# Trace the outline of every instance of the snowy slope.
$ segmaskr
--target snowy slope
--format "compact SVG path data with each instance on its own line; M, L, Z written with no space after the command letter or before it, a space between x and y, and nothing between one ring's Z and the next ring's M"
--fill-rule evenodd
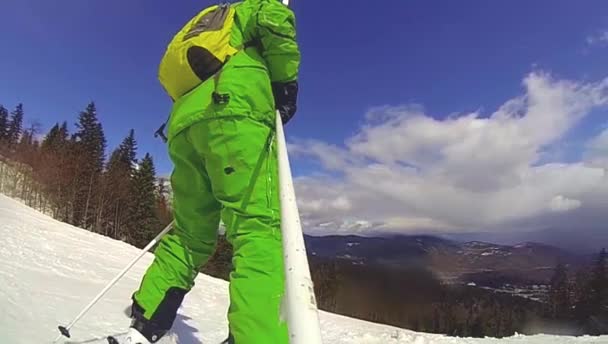
M0 344L41 343L51 343L57 335L56 325L61 324L65 325L139 252L131 246L61 223L4 196L0 195L0 323ZM608 336L596 337L517 336L506 339L465 339L418 333L322 312L321 316L324 344L388 344L397 343L430 344L549 343L553 344L572 343L608 343ZM172 333L163 343L203 344L219 344L227 335L227 324L225 314L228 305L227 283L204 275L199 275L196 286L186 299ZM129 322L123 311L129 305L131 293L135 290L141 277L153 256L149 254L87 315L72 329L72 340L61 340L60 343L104 343L103 338L108 335L119 335L125 332Z

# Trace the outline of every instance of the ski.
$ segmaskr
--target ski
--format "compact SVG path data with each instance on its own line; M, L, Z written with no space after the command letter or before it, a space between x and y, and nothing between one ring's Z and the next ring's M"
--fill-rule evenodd
M108 344L120 344L120 343L117 339L112 336L108 336L107 338ZM227 339L220 343L221 344L229 344L233 343L231 340L231 338L227 338Z

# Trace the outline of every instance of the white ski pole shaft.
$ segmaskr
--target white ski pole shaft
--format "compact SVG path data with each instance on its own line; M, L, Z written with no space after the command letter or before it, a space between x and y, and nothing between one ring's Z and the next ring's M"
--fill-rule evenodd
M283 311L287 321L290 340L290 344L322 344L321 337L320 325L313 284L310 272L295 194L281 117L277 111L276 122L277 148L278 152L280 193L281 215L281 225L284 256L285 280L285 295L283 303Z
M56 343L62 336L70 337L69 330L111 289L133 266L169 231L172 227L174 222L172 222L160 232L146 247L142 249L141 253L136 257L113 279L74 319L67 327L60 326L59 329L61 333L52 343Z

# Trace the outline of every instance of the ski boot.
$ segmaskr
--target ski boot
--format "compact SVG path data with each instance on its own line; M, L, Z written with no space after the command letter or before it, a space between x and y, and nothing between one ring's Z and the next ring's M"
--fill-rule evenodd
M151 344L151 342L138 331L134 328L130 328L125 339L125 343L123 344Z
M115 337L111 336L107 337L108 344L151 344L149 340L145 337L138 331L134 328L130 328L124 340L122 343L118 341Z
M167 334L168 329L164 329L168 326L161 326L153 320L149 320L144 317L144 310L135 301L131 310L131 316L132 320L129 331L126 337L126 342L123 344L152 344L158 342L160 338Z

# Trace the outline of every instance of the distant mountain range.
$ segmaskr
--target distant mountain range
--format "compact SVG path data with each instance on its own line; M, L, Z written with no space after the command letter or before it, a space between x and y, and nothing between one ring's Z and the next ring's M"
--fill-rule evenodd
M583 254L597 254L601 248L608 248L608 229L604 228L582 228L578 229L568 228L546 228L541 230L529 231L509 231L487 232L465 233L436 234L438 236L448 239L462 242L475 241L483 241L497 243L503 245L515 245L521 242L537 242L561 248L566 250Z
M349 235L347 236L327 236L321 237L305 236L309 255L322 258L350 260L353 264L378 264L391 266L396 268L421 267L430 270L443 280L449 282L469 282L494 283L499 280L505 283L520 283L524 284L547 283L551 277L554 268L560 262L576 268L590 261L589 256L575 253L549 245L531 242L526 242L513 245L501 245L477 241L463 242L425 235L378 237L371 238Z

